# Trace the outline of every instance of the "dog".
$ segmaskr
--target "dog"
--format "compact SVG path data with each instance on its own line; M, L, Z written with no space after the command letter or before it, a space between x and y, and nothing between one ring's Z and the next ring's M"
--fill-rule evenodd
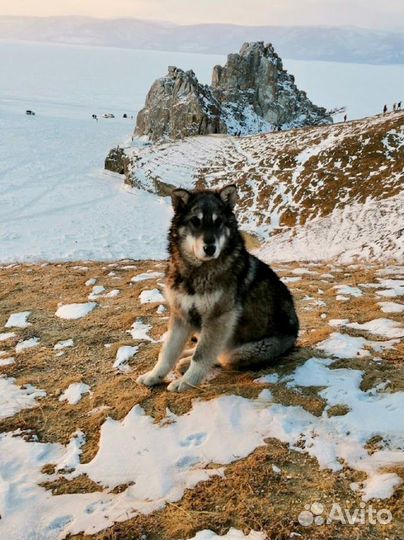
M183 189L174 189L171 194L174 213L169 232L169 259L166 274L165 293L170 313L167 335L154 368L136 379L138 383L148 386L159 385L180 359L179 366L190 364L184 375L168 384L167 391L181 392L200 385L212 366L219 361L221 365L237 369L257 366L273 361L295 345L299 329L299 323L290 291L269 266L247 251L234 212L237 196L236 186L229 185L217 191L212 190L190 191ZM199 336L195 349L183 352L188 341L195 334Z

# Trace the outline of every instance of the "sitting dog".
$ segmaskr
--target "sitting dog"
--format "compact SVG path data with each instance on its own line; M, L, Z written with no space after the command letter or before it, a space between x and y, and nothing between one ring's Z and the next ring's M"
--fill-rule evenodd
M253 366L270 362L294 346L298 333L299 325L292 296L287 287L269 267L247 251L233 211L237 197L236 186L230 185L216 191L188 191L184 189L176 189L171 193L174 213L169 234L169 260L166 275L165 295L169 306L170 313L168 333L155 366L151 371L140 376L136 382L149 386L160 384L181 358L187 341L194 335L199 335L195 350L185 352L185 356L192 354L191 358L182 359L182 364L189 362L189 367L183 376L167 385L169 391L181 392L198 385L203 381L211 366L217 363L236 368Z

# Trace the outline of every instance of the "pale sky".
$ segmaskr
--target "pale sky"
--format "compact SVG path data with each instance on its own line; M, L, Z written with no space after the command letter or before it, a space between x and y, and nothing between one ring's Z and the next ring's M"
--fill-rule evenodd
M48 16L53 15L84 15L105 18L127 17L163 21L169 21L181 24L194 23L231 23L245 25L327 25L331 26L348 25L373 28L399 28L402 23L403 11L402 0L0 0L0 15Z

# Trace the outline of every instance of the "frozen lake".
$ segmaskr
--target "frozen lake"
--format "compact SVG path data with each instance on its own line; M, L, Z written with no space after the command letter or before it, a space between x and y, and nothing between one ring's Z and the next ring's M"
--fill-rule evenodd
M98 259L163 257L165 252L166 231L170 210L168 201L140 192L124 190L120 177L103 172L103 161L109 149L128 138L133 131L134 121L121 119L123 113L134 116L143 105L146 93L153 81L167 72L167 66L173 64L185 69L193 68L201 82L209 82L213 65L225 62L224 56L57 45L0 42L0 63L3 75L0 82L0 261ZM329 107L347 105L350 119L379 112L383 104L399 100L402 92L402 66L364 66L318 62L288 61L284 64L296 77L297 82L317 104ZM117 119L95 121L90 118L92 113L101 114L105 112L116 113ZM25 116L25 109L34 109L36 117Z

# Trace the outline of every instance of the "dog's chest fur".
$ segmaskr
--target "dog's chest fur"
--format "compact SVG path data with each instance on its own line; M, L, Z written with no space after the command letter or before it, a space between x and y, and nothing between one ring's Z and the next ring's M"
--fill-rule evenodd
M179 289L174 289L167 285L165 286L165 295L170 306L170 309L176 312L191 323L194 327L200 327L201 323L204 318L210 318L218 311L225 295L221 289L201 294L197 293L193 294L189 294Z

